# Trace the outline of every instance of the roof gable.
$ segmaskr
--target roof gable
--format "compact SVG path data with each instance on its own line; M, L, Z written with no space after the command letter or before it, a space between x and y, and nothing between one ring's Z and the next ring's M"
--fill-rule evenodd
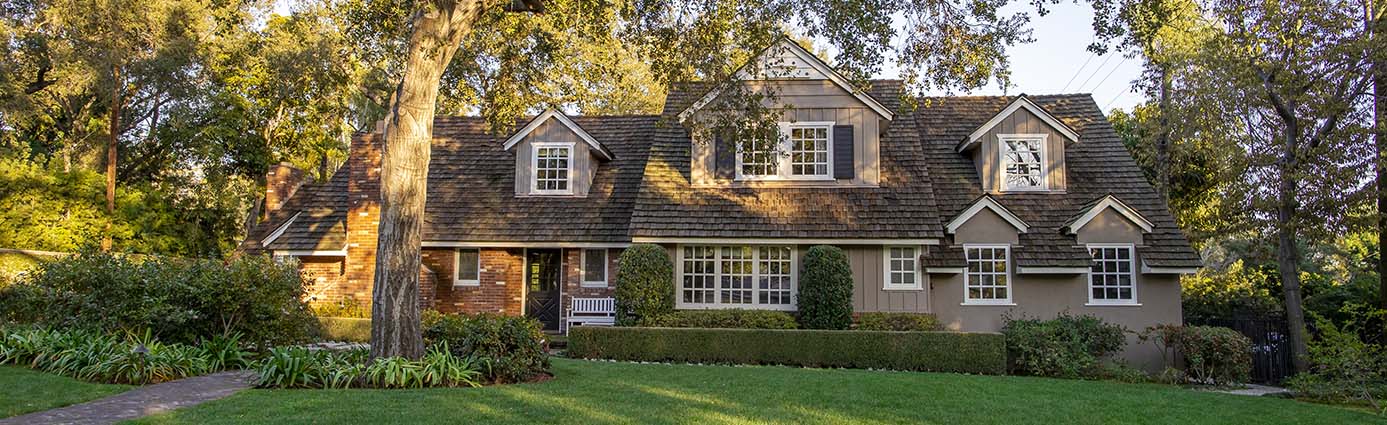
M555 109L551 108L533 119L513 135L507 139L503 146L504 151L512 148L549 119L554 119L576 134L579 138L592 147L593 151L607 160L611 160L615 158L609 150L564 114L559 112Z
M973 146L994 127L1020 109L1024 108L1061 134L1073 141L1078 141L1079 137L1078 133L1038 105L1023 93L1012 101L1009 105L967 136L959 145L957 149L960 153Z
M1074 234L1095 218L1106 209L1111 209L1118 213L1134 224L1141 228L1143 232L1150 233L1154 227L1154 224L1133 208L1124 203L1113 195L1109 194L1083 208L1065 224L1064 228L1065 233Z
M787 37L783 37L780 41L766 48L734 74L735 78L744 81L756 77L746 69L750 66L765 68L766 58L775 57L784 63L767 66L771 68L777 68L781 71L761 70L766 73L776 73L773 77L792 79L826 79L831 81L888 121L893 120L895 114L865 91L857 89L846 78L809 51ZM699 109L716 99L721 93L721 87L711 90L678 114L677 118L682 122Z
M985 209L990 210L1017 229L1018 233L1026 233L1030 225L1009 210L998 203L995 199L988 195L985 195L974 202L946 225L946 232L952 234L956 232L958 228Z

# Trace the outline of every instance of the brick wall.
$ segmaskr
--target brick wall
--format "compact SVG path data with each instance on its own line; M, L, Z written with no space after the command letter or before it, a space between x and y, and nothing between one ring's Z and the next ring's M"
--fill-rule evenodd
M566 318L571 307L573 298L596 298L613 297L616 283L617 269L619 256L623 249L607 249L607 285L603 287L582 287L583 274L582 249L564 249L564 268L561 311L561 316Z
M310 175L286 162L271 166L266 176L266 184L264 206L262 210L261 219L267 218L271 212L279 209L301 186L312 180Z
M336 302L348 297L361 301L369 301L369 296L363 293L359 293L345 285L345 264L342 257L299 257L301 273L310 284L306 291L306 295L310 303Z
M454 285L454 271L456 264L456 251L452 249L424 249L422 259L425 266L435 271L437 279L434 289L433 307L444 313L496 313L508 315L523 315L524 269L524 253L522 249L485 248L480 250L480 286L464 286Z
M369 135L353 139L347 170L351 173L348 185L348 214L346 219L347 247L345 285L349 290L364 293L364 299L371 299L377 248L377 232L380 216L380 150L376 135Z

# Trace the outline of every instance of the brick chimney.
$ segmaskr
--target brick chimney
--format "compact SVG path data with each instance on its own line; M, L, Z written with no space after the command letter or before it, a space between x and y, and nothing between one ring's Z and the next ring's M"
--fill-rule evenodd
M271 166L266 176L266 184L264 208L260 219L268 218L271 213L281 208L293 195L303 185L312 181L312 177L302 170L287 162L281 163Z
M380 190L381 146L384 138L378 133L361 136L353 139L347 166L349 176L347 197L348 211L346 222L347 237L346 280L344 291L349 293L357 299L370 300L373 286L378 238L378 228L380 217Z

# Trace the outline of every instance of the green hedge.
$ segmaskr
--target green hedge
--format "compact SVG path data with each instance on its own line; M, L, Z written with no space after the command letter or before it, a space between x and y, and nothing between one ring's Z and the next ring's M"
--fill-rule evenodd
M997 374L1004 374L1006 369L1006 352L1002 335L994 333L914 332L739 329L580 327L570 329L567 352L570 357L635 361L679 362L735 364L772 364L813 367L836 367Z
M781 311L730 309L715 309L713 310L683 310L648 319L643 322L643 326L652 327L691 328L727 328L750 329L797 329L798 325L795 319L791 314Z
M330 341L362 342L365 343L370 341L371 333L371 318L318 317L321 327L321 332L320 339Z

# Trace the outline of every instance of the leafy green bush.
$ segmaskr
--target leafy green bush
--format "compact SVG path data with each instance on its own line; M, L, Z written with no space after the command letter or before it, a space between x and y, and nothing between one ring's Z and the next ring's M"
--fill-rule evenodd
M371 318L363 318L319 317L319 339L325 341L341 341L366 343L371 341Z
M264 388L394 388L453 387L474 387L480 385L479 365L470 359L454 356L446 344L432 345L423 358L417 361L397 357L381 358L368 362L368 353L364 350L353 350L338 352L323 350L310 350L296 347L271 349L265 359L255 365L258 376L256 386Z
M648 320L642 322L643 326L681 328L730 328L753 329L796 329L798 325L793 316L788 313L779 311L730 309L720 309L718 310L688 310L678 311Z
M139 259L96 252L85 252L43 264L18 284L0 290L0 315L14 322L56 327L84 329L112 333L149 330L159 339L172 342L191 343L218 335L241 334L244 342L259 347L304 341L318 324L302 299L305 284L294 264L275 262L266 257L247 256L231 260L192 260L150 256Z
M848 329L852 323L852 273L846 254L839 248L826 245L817 245L810 248L806 253L800 274L798 303L799 319L802 326L807 329Z
M335 302L331 302L315 303L310 306L315 316L322 317L345 318L370 319L371 315L371 308L369 303L358 301L349 296Z
M668 253L663 247L651 244L635 244L623 251L619 258L616 289L614 293L618 326L634 326L644 320L672 312L674 306L673 265Z
M1030 375L1069 378L1099 378L1102 372L1100 361L1105 357L1122 349L1125 344L1125 329L1118 325L1106 323L1102 319L1087 315L1076 316L1062 313L1056 318L1049 320L1005 317L1002 332L1005 336L1007 349L1014 371Z
M1367 343L1359 336L1360 329L1356 329L1365 320L1351 320L1341 328L1325 318L1316 317L1318 337L1309 344L1310 371L1299 374L1287 382L1297 397L1316 401L1359 404L1367 405L1381 414L1387 415L1387 406L1381 402L1387 398L1387 346ZM1370 324L1387 318L1387 311L1374 309L1365 317Z
M538 322L534 318L488 314L466 315L430 313L423 322L425 341L432 345L444 344L455 357L476 359L486 381L502 383L526 381L537 375L547 373L550 363L545 348L545 337Z
M864 313L859 317L858 330L881 331L939 331L944 329L933 314L908 313L873 312L871 313Z
M143 334L128 334L124 339L83 330L70 330L64 331L36 328L0 329L0 364L13 364L88 381L127 384L151 384L200 375L220 370L241 368L246 365L247 354L239 349L236 336L225 337L205 341L198 346L160 342L147 332Z
M570 330L567 354L572 357L637 361L788 365L812 367L837 367L998 374L1006 373L1005 344L1001 335L992 333L900 332L809 330L595 327L576 327Z
M1167 353L1167 364L1174 364L1172 354L1177 354L1184 359L1183 377L1196 383L1211 385L1228 385L1247 382L1252 367L1251 352L1251 340L1234 330L1222 327L1202 326L1158 325L1147 329L1140 336L1143 341L1151 341Z

